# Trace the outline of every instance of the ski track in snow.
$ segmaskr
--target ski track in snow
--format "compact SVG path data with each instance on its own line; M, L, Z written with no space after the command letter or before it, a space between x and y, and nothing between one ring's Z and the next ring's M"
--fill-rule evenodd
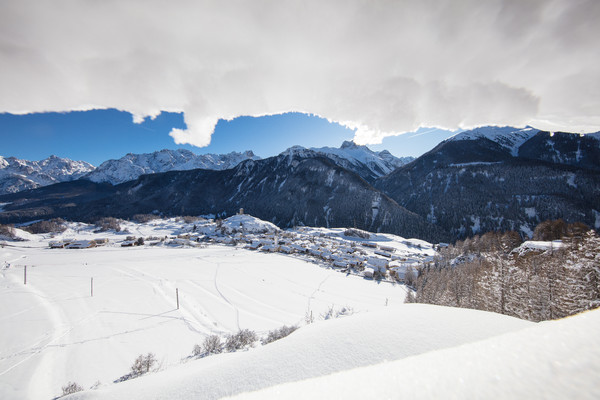
M241 330L239 320L239 309L227 299L219 289L217 282L217 279L218 271L220 267L220 263L217 263L216 265L214 278L213 282L215 288L221 297L235 310L236 316L236 323L238 330Z
M322 285L328 280L329 276L328 276L320 282L318 286L310 296L308 299L307 308L307 312L311 312L310 305L311 307L311 303L315 296L321 289Z

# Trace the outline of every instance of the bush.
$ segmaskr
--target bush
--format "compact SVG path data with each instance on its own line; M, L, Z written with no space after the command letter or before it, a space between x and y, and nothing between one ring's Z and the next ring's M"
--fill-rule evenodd
M62 387L63 396L69 395L78 392L85 390L81 386L74 382L69 382L67 385Z
M131 219L135 222L140 223L144 223L160 218L159 216L152 214L135 214Z
M337 318L344 316L351 315L355 312L352 308L345 306L335 310L334 306L331 306L328 311L323 314L321 314L321 318L325 320Z
M135 245L138 246L143 246L144 244L144 239L143 237L139 237L135 242Z
M203 357L214 354L220 354L223 350L223 346L220 337L217 335L213 335L206 337L201 347L198 343L195 345L192 353L194 357Z
M256 333L247 329L244 329L235 334L229 335L227 336L225 346L226 350L230 352L245 348L247 346L252 346L258 339Z
M111 217L106 217L98 220L95 224L98 228L97 232L102 232L110 230L114 230L116 232L120 232L121 230L120 224L118 219Z
M222 352L222 345L220 337L216 335L212 335L205 338L205 339L202 347L205 353L208 354L217 354Z
M146 373L150 371L151 368L155 365L156 361L155 355L153 353L149 353L144 356L143 354L139 355L136 359L131 367L131 375L135 377L135 376L139 376Z
M344 231L344 235L347 236L356 237L364 239L370 239L371 236L370 233L359 229L353 228L349 228Z
M202 218L195 216L183 216L177 219L180 220L188 224L196 222L200 220Z
M298 326L291 326L289 327L284 325L281 328L270 331L269 330L268 336L264 339L262 341L262 345L267 344L283 338L287 336L293 332L298 329Z
M14 228L12 225L6 225L0 224L0 236L3 236L12 240L17 239Z
M23 226L22 229L29 232L34 234L38 234L56 232L62 232L66 230L64 224L66 221L60 218L57 218L46 221L40 221L27 226Z
M313 323L314 321L314 319L312 311L307 311L305 314L305 322L307 325Z

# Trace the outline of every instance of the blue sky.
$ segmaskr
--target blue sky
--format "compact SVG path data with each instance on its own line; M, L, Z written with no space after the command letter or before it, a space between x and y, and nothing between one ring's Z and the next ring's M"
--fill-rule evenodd
M231 121L220 120L209 146L200 148L189 145L176 145L168 134L172 128L185 128L183 114L162 112L155 120L147 119L143 124L134 124L131 113L110 109L59 113L40 113L20 115L0 114L0 133L2 140L0 155L6 157L12 156L30 160L39 160L52 155L90 162L95 165L112 158L119 158L128 153L148 153L166 148L171 149L184 148L199 154L251 150L261 157L273 156L294 145L309 147L339 147L344 140L352 140L354 131L318 117L299 113L292 113L263 117L239 117ZM422 129L417 132L384 139L382 144L368 146L374 150L387 149L396 156L420 155L448 136L448 131Z

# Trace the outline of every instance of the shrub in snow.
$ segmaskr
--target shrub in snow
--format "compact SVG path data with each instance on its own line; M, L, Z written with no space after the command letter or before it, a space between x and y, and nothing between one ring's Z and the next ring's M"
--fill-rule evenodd
M0 237L7 238L7 239L16 240L18 237L16 235L14 227L11 225L6 225L0 224Z
M293 332L298 329L298 326L291 326L289 327L284 325L280 328L270 331L269 332L267 337L262 340L262 344L264 345L275 341L283 338L287 336Z
M207 356L213 354L218 354L222 352L223 348L220 337L217 335L213 335L206 337L202 345L195 345L193 351L193 357L200 357Z
M416 303L416 299L414 294L410 289L407 293L407 294L404 301L406 303Z
M314 319L312 311L307 311L305 315L305 322L307 325L313 323L314 321Z
M40 221L27 226L22 227L22 229L28 232L35 234L47 233L56 232L62 232L66 230L66 227L64 226L65 220L60 218L56 218L46 221Z
M133 221L139 223L145 223L159 218L159 216L152 214L134 214L132 218Z
M155 355L153 353L149 353L144 356L143 354L138 356L131 367L131 376L139 376L146 373L150 371L151 368L155 365L156 361Z
M237 350L242 349L248 346L252 346L258 339L256 333L247 329L244 329L235 334L229 335L226 337L225 347L227 351L232 352Z
M197 344L195 344L192 352L192 356L196 357L200 357L204 354L201 346Z
M98 228L99 229L95 232L102 232L110 230L114 230L116 232L120 232L121 230L120 224L118 219L111 217L106 217L99 219L95 224Z
M81 386L74 382L69 382L67 385L62 387L63 396L64 396L85 390Z
M136 240L135 245L138 246L143 246L144 244L144 238L142 237L140 237Z
M368 239L370 238L370 233L359 229L353 228L349 228L344 231L344 236L359 237L357 238Z
M338 318L344 316L352 315L355 311L351 308L346 306L342 307L341 308L336 310L333 305L331 306L328 311L323 314L321 314L321 318L325 320L336 318Z
M182 221L187 224L196 222L202 219L200 217L192 216L184 216L180 218L182 219Z

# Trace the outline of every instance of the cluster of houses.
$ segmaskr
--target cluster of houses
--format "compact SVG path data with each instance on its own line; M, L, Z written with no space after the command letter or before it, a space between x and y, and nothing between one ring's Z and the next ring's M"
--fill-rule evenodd
M430 261L431 257L426 257L417 252L409 255L396 253L396 248L371 242L360 242L347 240L337 237L304 235L293 232L285 232L281 235L273 234L262 234L257 237L246 238L245 249L267 252L274 252L297 255L305 258L308 257L337 269L343 272L361 275L368 278L387 279L404 283L409 274L416 274L418 269L425 263Z
M311 260L349 274L359 275L369 278L396 281L403 283L414 277L422 266L432 260L418 249L414 251L399 251L393 246L360 239L354 240L339 236L305 231L301 228L288 231L272 230L247 232L243 229L230 231L215 229L212 224L207 224L205 229L197 229L196 224L192 231L173 236L153 237L142 237L128 236L123 240L114 242L114 245L123 247L160 245L182 247L203 247L210 243L229 245L243 245L245 249L265 252L280 253ZM50 248L82 249L107 245L110 240L103 238L89 240L64 239L50 242Z

